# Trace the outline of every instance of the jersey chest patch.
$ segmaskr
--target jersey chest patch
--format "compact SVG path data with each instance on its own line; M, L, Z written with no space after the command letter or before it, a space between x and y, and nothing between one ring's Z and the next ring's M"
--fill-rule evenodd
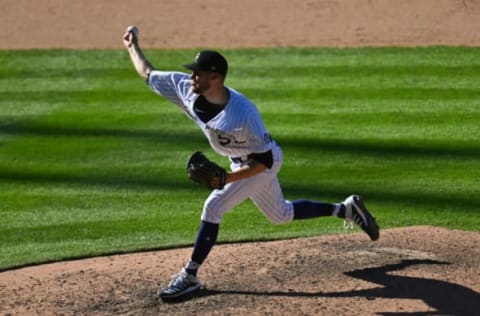
M240 145L245 144L248 142L246 140L242 140L238 139L237 138L234 134L230 134L219 131L217 134L218 143L223 146L227 147L230 145Z
M216 141L220 145L226 147L243 147L248 144L248 134L244 128L237 128L230 131L223 131L219 129L210 128L207 129L210 135L211 139Z

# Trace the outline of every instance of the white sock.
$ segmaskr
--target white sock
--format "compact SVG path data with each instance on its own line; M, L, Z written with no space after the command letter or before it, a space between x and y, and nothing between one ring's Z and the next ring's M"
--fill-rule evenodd
M335 204L335 208L333 212L332 211L332 216L337 216L337 218L339 214L342 209L342 204L340 203L335 203L334 206Z

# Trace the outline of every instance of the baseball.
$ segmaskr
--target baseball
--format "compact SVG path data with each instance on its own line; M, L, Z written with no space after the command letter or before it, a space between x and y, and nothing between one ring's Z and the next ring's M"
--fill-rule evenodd
M132 25L127 28L127 32L131 32L135 37L138 37L138 28L136 26Z

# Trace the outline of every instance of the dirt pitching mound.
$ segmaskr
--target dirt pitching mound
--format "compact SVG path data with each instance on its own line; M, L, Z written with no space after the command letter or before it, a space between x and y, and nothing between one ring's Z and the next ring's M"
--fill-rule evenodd
M280 241L216 246L201 271L200 276L205 285L199 295L188 301L175 304L164 304L155 297L156 288L164 285L189 257L191 248L96 258L37 266L0 273L0 315L320 315L479 315L480 308L480 234L429 227L410 227L383 231L381 239L373 244L361 233ZM396 1L366 0L351 1L265 0L228 1L208 0L201 1L181 0L172 1L140 0L135 1L93 0L72 1L54 0L44 1L16 0L2 2L0 49L59 48L122 48L121 37L127 25L134 24L140 27L142 46L148 48L217 47L221 48L291 46L371 46L480 45L480 2L472 0L400 0Z
M410 227L383 231L380 241L372 242L362 233L337 235L281 241L220 245L215 247L200 274L205 286L197 296L185 302L166 304L157 299L155 293L184 263L191 250L182 249L103 257L44 265L1 273L0 290L0 305L4 315L33 315L76 314L111 315L115 314L138 315L327 315L477 315L480 308L480 234L429 227Z

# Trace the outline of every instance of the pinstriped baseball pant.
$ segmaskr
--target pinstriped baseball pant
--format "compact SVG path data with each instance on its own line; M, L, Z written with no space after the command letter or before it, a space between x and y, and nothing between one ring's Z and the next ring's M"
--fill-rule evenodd
M277 175L280 169L282 162L282 150L278 147L273 150L274 159L274 163L271 169L268 169L259 174L249 178L230 183L221 190L214 190L209 196L205 202L201 218L204 221L219 224L223 217L223 215L244 201L250 199L263 213L272 223L279 224L292 222L294 213L292 203L284 198L283 193ZM242 165L240 164L232 164L232 171Z

